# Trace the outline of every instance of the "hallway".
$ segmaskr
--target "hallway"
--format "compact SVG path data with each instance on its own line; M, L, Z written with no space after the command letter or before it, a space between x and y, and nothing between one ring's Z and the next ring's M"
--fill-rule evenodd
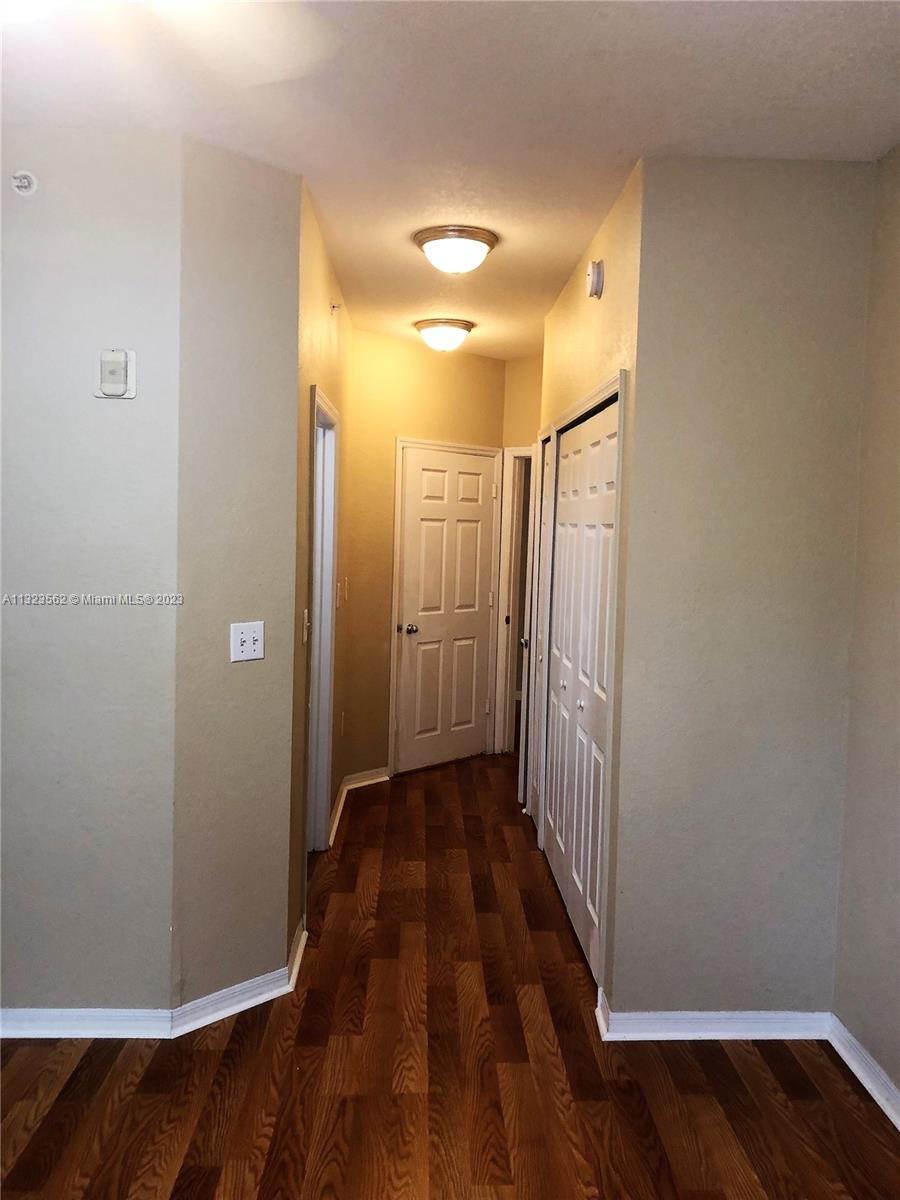
M900 1195L900 1136L825 1042L601 1044L594 1019L596 992L530 824L515 804L515 759L482 757L351 791L333 848L318 858L311 883L309 940L294 993L173 1041L4 1042L3 1051L3 1171L5 1200L39 1196L58 1198L299 1198L303 1200L576 1200L583 1197L698 1200L803 1196L884 1199Z

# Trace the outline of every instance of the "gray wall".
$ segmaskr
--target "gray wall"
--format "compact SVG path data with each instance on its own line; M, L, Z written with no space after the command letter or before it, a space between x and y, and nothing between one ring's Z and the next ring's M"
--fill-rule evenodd
M5 130L4 173L25 166L40 179L34 197L4 199L3 454L3 591L185 593L185 607L3 608L3 974L5 1007L167 1007L285 965L295 535L299 178L201 145L139 132ZM104 346L125 346L138 352L138 397L132 401L94 399L94 353ZM228 622L266 619L266 660L232 666L228 661Z
M38 191L29 199L3 193L3 591L102 593L175 590L176 540L180 211L180 146L176 139L146 134L11 128L4 131L3 178L24 167L38 176ZM3 611L3 990L5 1006L165 1006L169 1003L175 671L175 611L156 607L5 607ZM107 345L137 350L140 396L132 401L94 399L94 354Z
M851 611L858 426L861 401L873 170L866 165L662 159L645 163L633 458L629 495L612 1006L614 1010L766 1009L828 1010L832 1007L842 806L845 780L846 686Z
M184 1002L284 965L287 927L295 561L297 432L297 351L300 179L252 160L189 141L185 146L181 312L181 396L179 428L178 583L187 600L177 619L175 829L176 1002ZM265 619L265 660L231 665L227 648L230 621Z
M900 287L900 149L895 149L878 167L876 223L873 242L861 448L859 515L850 671L850 713L837 986L835 1012L885 1070L900 1084L900 735L900 419L900 343L898 339Z

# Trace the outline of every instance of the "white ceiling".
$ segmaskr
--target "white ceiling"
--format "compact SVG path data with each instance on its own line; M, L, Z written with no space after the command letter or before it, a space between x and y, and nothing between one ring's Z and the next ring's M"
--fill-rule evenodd
M355 323L365 328L413 337L412 321L442 314L476 321L466 349L507 359L539 349L544 316L638 157L665 154L867 160L879 157L898 141L900 5L858 2L724 3L407 2L178 4L170 2L144 6L95 6L88 15L54 15L7 26L4 53L4 119L149 125L179 129L302 173L312 190L333 260ZM472 276L449 278L433 270L409 238L421 226L452 221L487 225L501 234L501 244Z

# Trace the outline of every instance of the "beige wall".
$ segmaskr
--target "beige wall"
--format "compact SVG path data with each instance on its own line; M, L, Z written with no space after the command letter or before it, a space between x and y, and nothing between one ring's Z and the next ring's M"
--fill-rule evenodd
M341 414L344 408L352 330L349 316L325 246L310 193L303 186L300 243L299 366L297 433L296 604L294 646L293 736L290 837L290 887L288 921L288 937L301 918L305 904L306 874L306 745L309 687L307 645L303 640L303 610L310 606L311 486L311 448L313 432L310 392L313 386L319 387ZM338 710L344 674L336 662L334 704ZM343 460L344 442L342 429L339 433L339 452ZM342 460L338 465L339 485L344 472ZM338 612L336 628L340 631L343 615ZM336 651L342 651L342 642L339 636ZM342 571L343 561L339 556L338 573Z
M838 970L835 1012L887 1072L900 1084L900 849L900 549L900 352L897 335L900 307L900 148L878 166L876 220L872 256L861 445L860 496L850 669L850 706L847 797L845 807Z
M300 219L300 178L246 158L189 141L184 147L178 513L178 590L186 596L177 618L175 758L175 1004L284 966L287 917L293 667L296 509L298 244ZM227 648L230 621L265 620L265 659L232 665Z
M166 1007L285 965L295 516L297 236L300 180L249 160L176 138L98 130L61 131L4 130L5 172L26 161L40 181L36 195L4 202L3 452L3 590L73 593L185 593L185 606L4 607L3 715L4 1003L7 1007ZM108 345L137 352L137 397L131 401L94 398L95 353ZM256 617L267 621L267 656L261 663L228 664L228 622Z
M623 478L630 479L635 418L636 365L642 222L643 164L637 165L545 319L541 412L542 428L624 370L629 373L626 391L619 401L624 407ZM626 600L628 592L627 565L629 490L626 486L620 499L618 540L619 548L615 660L617 677L621 679ZM609 843L614 847L617 837L618 756L619 720L616 713L610 781ZM605 263L605 284L602 299L587 298L585 280L589 262L599 259ZM613 920L607 919L605 933L605 960L610 960ZM614 860L613 856L607 910L611 915L614 891ZM611 976L604 970L604 987L611 994Z
M5 128L3 179L27 162L40 184L29 199L5 192L3 202L3 591L81 593L175 591L176 577L180 208L180 147L177 139L140 133ZM175 610L170 607L3 607L3 1003L10 1007L165 1006L169 1005L174 748ZM94 399L95 352L106 346L134 347L138 355L139 398L131 401Z
M620 369L634 369L637 336L639 275L641 260L641 211L644 169L639 163L545 319L541 427L549 423L562 412L616 375ZM605 263L605 289L600 301L586 297L585 278L589 261L602 258Z
M542 353L528 357L507 361L505 368L503 419L503 446L516 447L528 446L535 442L540 425L542 373Z
M401 436L500 447L503 434L504 365L501 361L461 353L441 354L413 341L354 330L349 389L344 398L339 523L341 570L349 578L350 598L339 614L337 656L342 676L337 686L343 702L335 708L337 735L334 777L387 765L394 501L396 437ZM340 737L341 711L345 732Z
M873 176L867 165L711 160L662 160L645 164L633 461L626 482L629 501L612 1003L614 1009L831 1009L833 992L856 492L856 474Z

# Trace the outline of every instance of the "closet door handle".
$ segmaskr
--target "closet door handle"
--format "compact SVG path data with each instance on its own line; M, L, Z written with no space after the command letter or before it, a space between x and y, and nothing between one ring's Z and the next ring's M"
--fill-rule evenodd
M578 700L576 705L578 709L583 711L585 707L585 702L582 700Z

